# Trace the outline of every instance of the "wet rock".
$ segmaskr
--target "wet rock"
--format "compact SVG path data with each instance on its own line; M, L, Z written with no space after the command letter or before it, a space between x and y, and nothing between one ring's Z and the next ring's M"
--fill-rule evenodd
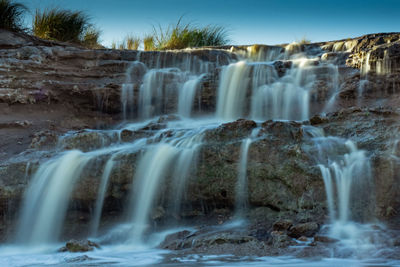
M163 207L159 206L154 210L153 211L151 215L151 218L154 220L160 220L164 217L166 213Z
M108 135L100 132L94 131L83 131L81 132L74 133L64 136L60 141L60 146L64 149L70 150L74 149L78 149L85 152L92 150L101 148L109 145L115 140L117 140L117 135Z
M281 231L272 231L271 234L271 238L269 242L270 246L274 248L285 248L295 243L285 232Z
M315 235L318 231L319 230L319 226L317 223L313 222L306 222L308 223L303 223L295 225L289 228L288 235L295 238L298 238L302 236L311 237Z
M232 141L238 139L249 136L251 132L257 125L255 122L251 120L240 119L233 122L223 124L216 129L206 132L204 139L210 142Z
M65 247L60 248L59 251L62 252L85 252L94 250L95 248L99 248L101 247L97 244L91 241L87 240L71 240L66 243Z
M58 141L58 136L55 132L47 130L48 131L41 131L37 132L33 135L32 140L30 146L30 148L37 149L47 149L54 148L56 145Z
M192 232L186 230L168 235L164 240L159 246L159 247L163 249L178 250L183 249L188 247L188 244L184 241L187 239L192 235Z
M270 233L265 229L258 229L252 233L252 237L253 236L259 240L260 241L268 241L271 237Z
M340 241L337 239L326 236L319 235L315 235L314 238L314 242L331 243L335 243Z
M328 121L327 118L321 117L320 115L316 115L311 118L310 119L310 124L312 125L316 125L321 124Z
M289 229L293 224L293 221L288 219L284 220L282 220L278 221L273 224L273 230L276 231L285 231Z
M304 236L302 236L298 238L296 239L303 242L307 242L308 240L308 238Z
M121 131L120 135L121 141L126 142L131 142L142 138L149 137L150 135L150 133L146 131L142 130L133 131L128 129L125 129Z

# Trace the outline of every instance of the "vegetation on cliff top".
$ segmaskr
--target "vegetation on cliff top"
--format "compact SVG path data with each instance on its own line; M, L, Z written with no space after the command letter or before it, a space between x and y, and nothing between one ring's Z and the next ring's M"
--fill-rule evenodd
M153 32L152 36L154 41L154 45L157 50L180 49L191 47L216 46L226 45L229 41L227 31L224 27L220 26L214 26L210 25L203 27L194 26L190 23L184 24L181 23L181 17L175 25L171 24L166 28L162 28L159 24L159 28L153 27Z
M18 32L24 31L25 29L23 25L23 15L27 10L27 9L23 4L12 2L14 1L8 0L0 0L0 28Z
M227 30L223 27L214 25L198 26L188 23L184 24L181 17L177 22L166 27L158 26L153 26L153 32L145 34L143 38L131 34L126 36L121 43L113 42L112 49L121 49L138 50L142 43L144 51L155 50L164 50L183 49L193 47L216 46L226 45L229 42ZM99 42L101 32L90 21L90 17L85 13L81 11L74 11L56 8L41 11L36 9L32 24L32 34L40 38L57 41L68 42L78 44L90 48L102 48ZM0 28L15 31L26 31L27 29L23 27L24 21L23 15L28 10L25 6L12 0L0 0Z
M148 34L142 39L139 37L129 38L129 35L120 43L113 42L112 49L122 49L137 50L141 42L143 43L143 47L145 51L156 50L164 50L183 49L193 47L216 46L226 45L229 41L227 30L223 26L208 25L204 27L196 26L190 23L182 24L182 16L175 24L171 24L164 29L161 25L153 26L153 32Z
M42 11L36 10L33 22L33 34L36 36L44 39L55 40L80 44L85 44L88 46L94 46L98 44L100 33L90 22L90 18L84 13L80 11L61 10L61 9L54 8L52 9Z

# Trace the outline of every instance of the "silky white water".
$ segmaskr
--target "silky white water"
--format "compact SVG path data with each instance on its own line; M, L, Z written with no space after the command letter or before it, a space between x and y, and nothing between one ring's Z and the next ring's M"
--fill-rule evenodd
M66 153L59 158L48 162L40 167L33 178L31 184L26 193L17 234L17 242L26 245L42 245L57 241L59 237L69 201L68 201L74 185L90 158L78 151L71 151Z
M245 117L257 120L275 119L286 120L307 120L310 116L310 102L311 94L318 79L323 79L330 91L330 95L334 95L338 90L338 68L331 63L318 64L318 58L310 58L300 53L300 55L298 45L291 44L286 48L285 57L291 59L291 65L284 74L278 74L273 61L257 62L243 60L229 65L223 68L217 94L218 99L217 104L216 116L223 120L231 120ZM275 60L279 59L283 55L279 55Z
M133 212L131 219L133 224L132 239L128 242L138 243L142 243L144 233L148 227L150 214L157 199L157 195L165 179L169 175L173 175L174 192L171 192L173 197L172 206L175 213L179 211L181 196L183 192L189 172L195 168L195 157L197 150L201 144L202 130L194 130L182 132L178 130L173 136L153 145L147 150L139 161L138 168L135 174L135 189L131 204L131 209Z
M356 145L352 141L330 136L325 137L324 132L320 129L309 126L303 128L308 135L311 136L317 150L316 159L324 181L330 222L332 226L330 232L331 235L340 239L346 239L357 238L357 226L352 222L368 219L356 217L352 213L355 204L361 201L362 205L366 205L365 199L361 199L366 195L370 197L374 194L371 192L359 192L366 190L371 190L371 169L368 157L366 155L365 151L357 149ZM369 207L363 207L367 210Z
M180 90L178 102L178 114L182 116L183 117L191 117L194 102L196 93L200 85L200 83L203 77L203 75L199 75L201 76L196 76L192 78L185 82Z
M247 174L248 154L251 144L256 137L259 131L259 128L255 128L249 137L243 140L241 146L240 151L240 155L238 169L238 174L235 193L236 193L235 200L235 217L242 220L248 208L248 187Z
M118 154L114 154L108 159L106 164L101 178L101 182L99 187L97 199L96 200L94 213L93 218L91 223L90 236L94 237L97 236L99 226L100 222L103 205L106 192L110 176L115 164L115 156Z
M113 129L102 131L104 142L87 152L74 150L62 153L57 157L43 163L32 179L25 195L17 238L19 244L35 246L52 244L59 240L72 192L86 166L96 159L103 158L96 196L90 220L90 236L105 245L104 249L87 253L91 259L84 259L81 264L127 265L160 264L164 262L191 265L218 264L222 266L248 265L283 264L294 266L330 265L325 259L312 262L289 258L231 258L211 257L192 255L169 261L163 258L164 252L148 248L158 245L164 238L153 237L157 230L157 216L179 217L188 181L196 170L198 152L202 146L205 130L217 127L223 122L244 118L259 120L307 120L313 115L312 104L317 86L324 86L329 100L324 110L330 110L340 89L338 65L320 61L320 51L310 54L304 53L302 45L295 43L284 48L278 47L259 49L255 46L250 47L228 65L220 66L218 62L211 64L190 58L171 63L160 54L148 67L139 60L129 63L121 89L121 107L124 123ZM354 222L361 218L352 212L358 201L354 199L355 188L370 183L371 174L369 161L365 151L359 150L351 140L325 136L320 129L309 127L307 131L315 144L317 165L324 181L329 215L329 235L344 240L360 240L360 230L363 226ZM111 177L119 172L120 157L137 155L128 200L124 207L125 218L109 229L102 229L102 215ZM238 162L235 202L236 218L242 218L248 207L248 195L247 166L251 146L258 133L257 128L250 136L242 140ZM199 110L195 110L196 96L202 93L205 81L209 82L217 67L219 72L217 82L218 86L212 118L202 117L200 112L202 99L198 99ZM66 264L71 257L67 254L59 254L43 252L20 260L7 256L2 261L24 265L29 257L38 264ZM124 130L137 134L147 133L133 142L122 140ZM352 48L352 44L346 42L332 47L332 51L346 51ZM360 263L358 261L333 259L331 265ZM383 61L377 68L384 72L390 67ZM361 72L369 72L368 60ZM160 207L161 200L168 199L166 206ZM152 127L159 124L165 124L162 128ZM284 64L283 71L276 64ZM157 118L164 114L175 115ZM128 122L138 118L139 122Z

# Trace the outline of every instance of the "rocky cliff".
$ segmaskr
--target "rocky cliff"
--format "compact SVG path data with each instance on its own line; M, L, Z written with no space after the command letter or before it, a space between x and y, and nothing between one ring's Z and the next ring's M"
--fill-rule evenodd
M319 77L311 93L310 119L305 121L271 121L259 122L243 119L233 121L205 130L202 145L197 156L197 167L190 171L187 187L179 214L169 212L170 192L174 190L173 177L168 177L157 198L157 207L151 217L160 224L171 219L188 220L200 224L221 223L232 218L235 202L235 187L240 156L240 148L244 138L250 137L253 129L260 128L250 147L247 168L250 207L248 215L256 229L270 229L277 219L289 219L295 224L310 223L323 224L327 219L326 197L322 178L313 154L313 147L303 127L311 124L324 130L325 134L353 140L359 148L365 150L372 163L375 202L362 204L370 207L371 212L366 219L379 218L396 228L400 226L400 75L400 33L374 34L352 39L312 44L297 44L287 50L279 50L284 46L241 46L159 52L149 52L106 50L89 50L63 43L43 41L29 36L0 31L0 209L2 237L12 233L22 197L32 175L40 164L61 151L76 149L87 152L118 142L130 143L141 138L153 136L155 131L164 130L168 136L168 121L176 119L169 114L177 110L177 95L169 94L160 109L161 117L137 129L125 129L113 135L104 130L113 128L122 121L121 90L127 78L127 68L133 88L133 119L137 118L139 90L147 71L154 68L172 68L189 69L197 73L206 64L207 69L196 94L194 106L197 113L213 113L216 109L217 89L222 67L243 57L266 54L274 49L282 53L302 52L315 56L315 65L327 63L337 66L339 87L334 93L328 89L326 76ZM87 166L72 195L65 232L66 236L83 235L93 211L106 157L99 156ZM137 167L137 161L143 150L117 156L119 168L115 168L110 175L110 184L105 196L103 223L105 227L121 216L134 183L132 179ZM271 66L282 76L290 69L293 60L283 56ZM168 85L180 77L172 71L162 80ZM334 98L333 105L327 105Z

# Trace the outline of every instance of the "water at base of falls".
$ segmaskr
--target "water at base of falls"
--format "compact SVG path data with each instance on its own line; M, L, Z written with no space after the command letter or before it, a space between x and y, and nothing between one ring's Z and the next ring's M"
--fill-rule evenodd
M87 252L67 253L55 253L52 251L46 251L36 252L27 250L23 252L14 247L0 247L0 265L20 267L25 266L159 266L163 267L184 266L219 266L223 267L240 266L252 266L256 267L275 266L291 267L350 266L379 266L384 267L395 266L399 266L400 261L396 260L389 260L381 258L358 259L356 258L325 258L317 257L313 259L302 259L289 256L263 257L223 255L185 254L181 255L158 249L140 248L135 249L109 246L105 246L100 250Z

